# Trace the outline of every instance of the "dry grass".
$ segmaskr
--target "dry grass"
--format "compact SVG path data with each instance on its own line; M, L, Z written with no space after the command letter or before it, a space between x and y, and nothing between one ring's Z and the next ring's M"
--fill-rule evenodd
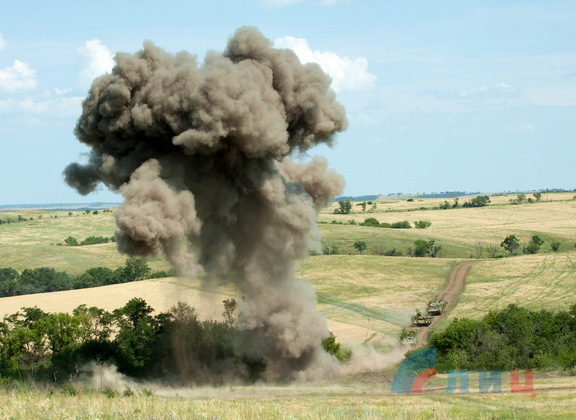
M514 233L524 241L535 231L549 242L551 238L564 240L561 250L571 249L576 227L576 202L571 194L545 194L541 203L509 205L516 195L493 197L491 205L483 208L465 208L445 210L417 210L418 207L436 208L444 199L429 199L410 202L403 200L379 202L376 213L359 213L356 205L352 215L333 215L331 209L324 210L319 219L326 221L334 219L363 221L367 217L375 217L381 221L430 220L433 225L427 229L383 229L349 225L320 224L324 241L337 243L343 252L354 252L353 244L357 239L366 241L369 252L380 249L407 249L417 238L434 239L442 246L442 255L454 255L461 258L469 258L477 242L498 244L506 235ZM421 308L442 289L450 268L460 260L452 259L422 259L365 255L336 255L311 257L300 262L300 275L314 284L318 294L320 311L326 316L330 329L344 342L369 341L376 344L397 336L416 308ZM113 243L79 247L56 246L69 236L82 240L89 236L113 236L116 227L111 213L89 214L75 211L71 217L65 212L28 212L24 213L1 213L0 218L22 216L35 219L29 222L0 225L0 266L8 266L18 269L48 266L76 275L93 266L120 267L127 258L117 252ZM561 253L483 261L471 271L469 284L462 297L462 303L450 316L480 316L488 310L505 306L509 303L540 305L551 308L568 304L574 290L570 286L573 276L567 258L573 254ZM208 295L188 295L182 291L187 288L199 291L202 286L198 279L175 285L169 281L142 281L136 284L67 292L62 299L56 294L14 299L2 304L4 314L24 306L46 305L47 310L59 310L57 301L71 302L64 307L71 309L81 303L91 304L109 309L123 305L130 297L141 296L160 312L166 310L178 300L186 300L201 311L202 302ZM216 312L220 310L222 300L234 294L230 289L208 292ZM166 269L168 265L163 258L149 260L152 270ZM548 264L550 268L527 283L527 278L539 265Z
M327 318L329 327L341 341L350 342L369 341L377 345L380 341L389 342L389 338L397 338L402 327L409 324L410 317L416 308L424 309L427 302L442 290L449 270L458 261L450 259L410 259L401 257L353 256L337 255L333 256L316 256L302 261L299 273L302 277L312 281L317 292L319 303L319 309Z
M515 199L516 195L492 197L490 206L478 208L462 208L443 210L432 209L445 201L441 199L426 199L409 202L405 200L378 202L378 209L373 213L361 213L358 206L353 206L353 213L348 215L336 215L331 213L336 205L322 212L319 220L330 224L333 220L346 223L353 219L357 224L369 217L375 217L378 221L391 223L406 220L412 223L419 220L426 220L433 223L428 229L387 229L331 224L320 226L326 240L343 244L347 252L353 250L352 243L363 234L367 237L368 252L379 246L389 249L393 247L405 250L417 239L434 239L442 248L441 255L445 257L468 258L476 255L475 245L479 244L484 247L483 257L487 258L488 254L485 248L490 245L496 246L500 254L504 251L498 246L507 235L514 234L525 244L529 242L531 235L538 234L546 241L542 251L550 251L550 241L555 240L562 242L560 250L564 251L573 248L576 231L576 201L573 193L545 193L542 202L529 204L511 205L510 200ZM342 241L349 234L349 242ZM424 206L429 210L417 210ZM464 197L459 203L465 202Z
M0 298L0 319L19 310L23 307L30 307L37 306L47 312L70 312L79 305L85 304L89 307L94 306L110 311L123 306L131 299L135 297L142 298L153 308L159 312L166 312L179 301L186 302L195 308L201 318L207 318L220 319L223 311L223 300L235 296L234 291L230 288L221 287L215 290L204 289L200 280L186 279L171 277L162 279L156 279L85 289L2 298Z
M566 253L530 255L483 261L474 266L469 273L467 284L461 297L459 305L451 312L449 318L461 317L480 318L489 310L502 309L511 304L516 304L534 310L544 309L549 310L566 310L571 305L576 304L576 251Z
M367 383L358 382L338 385L321 383L312 385L229 387L216 389L212 388L172 389L152 387L154 394L146 396L135 390L134 396L121 396L122 392L110 398L97 391L78 391L77 395L71 396L57 390L53 393L14 390L0 392L0 416L4 418L25 419L55 418L62 419L156 418L179 419L189 418L224 419L299 419L340 419L344 418L367 419L393 418L398 419L541 419L548 418L571 419L576 415L573 378L540 378L536 375L534 389L536 395L510 393L505 383L501 393L477 394L471 381L471 394L445 394L443 389L421 394L391 394L390 383L384 380Z
M391 394L389 376L349 377L332 384L254 387L196 388L181 390L155 388L155 396L108 397L99 392L78 391L78 396L69 396L59 390L52 393L23 390L0 390L0 418L267 418L366 418L434 419L505 418L574 418L576 414L575 380L571 377L536 378L535 389L538 394L534 399L525 394L476 394L472 385L470 395L447 395L440 391L416 395ZM314 256L300 262L299 274L315 286L319 299L319 309L327 318L329 327L341 341L358 343L367 340L382 347L397 334L415 308L423 308L427 301L442 289L451 266L462 260L384 257L365 255ZM373 216L382 221L431 220L430 229L403 231L336 225L320 225L324 236L344 241L362 237L384 246L395 243L406 244L418 237L433 238L464 255L472 250L475 241L498 242L512 232L524 240L534 233L565 241L562 250L572 249L576 224L576 205L571 194L544 195L546 202L514 206L507 204L515 196L492 198L493 205L482 209L413 210L421 206L431 207L445 200L380 202L375 214L332 215L328 210L321 215L322 220L362 220ZM576 251L555 254L544 254L483 261L473 267L460 303L448 317L480 317L488 310L516 303L535 309L565 309L576 292ZM58 218L51 218L49 213L37 213L33 222L0 226L0 266L11 266L17 269L50 266L75 274L93 266L120 267L126 258L116 252L113 244L73 248L58 246L69 234L80 240L88 236L112 236L116 227L110 214L69 216L58 212ZM164 311L179 300L189 302L204 317L219 317L222 311L221 301L236 294L231 287L205 290L200 280L169 278L91 289L0 299L0 315L15 312L23 306L38 306L50 312L68 311L82 303L110 310L123 305L132 297L141 297L159 311ZM445 386L445 378L438 378L432 385ZM166 262L158 259L150 263L162 267Z

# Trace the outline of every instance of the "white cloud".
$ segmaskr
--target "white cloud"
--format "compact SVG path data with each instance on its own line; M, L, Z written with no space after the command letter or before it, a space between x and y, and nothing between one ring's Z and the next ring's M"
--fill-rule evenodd
M6 49L7 43L4 39L1 33L0 35L0 50L4 49L5 47Z
M110 72L114 64L113 57L107 47L102 44L100 40L94 39L85 42L77 51L84 57L84 67L81 71L82 80L87 83L91 83L95 78L105 73Z
M355 58L345 57L341 57L334 53L329 51L317 51L311 49L306 39L302 39L289 36L285 36L274 41L274 47L279 48L287 48L292 49L303 63L315 62L332 78L332 88L336 91L364 88L373 86L377 77L367 71L368 61L362 57Z
M4 100L0 100L0 113L7 114L20 114L37 115L42 114L57 117L67 117L80 115L81 109L82 97L61 97L40 101L28 97L28 98L19 99L9 98Z
M67 88L62 89L56 88L54 88L54 93L57 95L65 95L71 92L72 92L73 89Z
M36 88L37 84L36 77L36 71L28 66L29 65L18 60L15 60L12 66L5 67L0 70L0 91L12 93L22 90L28 90Z

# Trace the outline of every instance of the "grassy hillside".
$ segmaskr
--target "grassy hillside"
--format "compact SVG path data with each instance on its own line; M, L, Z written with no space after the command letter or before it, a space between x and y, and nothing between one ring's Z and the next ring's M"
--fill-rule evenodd
M511 303L533 310L568 310L571 305L576 304L576 251L570 251L565 253L528 255L499 259L493 259L479 262L470 271L465 288L462 294L458 305L438 327L443 328L451 319L465 317L479 319L490 310L502 309Z
M301 262L300 275L313 282L318 296L319 308L328 320L329 326L341 340L361 342L368 340L377 346L389 344L390 340L397 338L401 329L409 323L410 317L416 308L422 307L442 289L448 273L457 260L449 259L422 259L398 257L386 257L363 255L333 255L311 257Z
M112 268L116 268L124 264L126 257L118 253L114 243L75 247L62 246L66 238L71 236L80 241L90 236L113 237L116 229L115 222L111 212L99 212L98 214L79 212L52 212L29 211L31 212L0 213L0 220L11 219L17 219L19 215L28 220L23 222L4 224L0 224L0 267L11 267L20 271L27 268L50 267L73 274L79 274L92 267L101 266ZM154 270L166 269L169 265L161 258L150 260L148 265Z
M319 216L322 243L337 246L340 255L318 255L300 261L299 275L313 283L317 291L320 311L326 316L330 328L344 341L369 341L377 345L385 345L398 334L416 308L421 308L442 289L451 267L464 259L480 255L483 259L470 271L469 282L458 305L448 317L480 317L487 311L515 303L534 308L565 308L574 296L576 275L572 261L576 256L574 245L576 238L576 202L572 193L544 194L542 202L511 205L516 195L493 197L489 207L437 210L443 199L394 200L379 201L374 212L363 212L355 204L350 215L333 214L336 202ZM46 266L76 275L95 265L115 268L123 265L126 257L117 252L113 243L76 247L61 246L69 235L81 241L89 236L113 236L116 229L112 213L57 212L28 211L16 213L0 213L0 220L17 219L19 215L28 220L18 223L0 224L0 267L11 267L18 270ZM200 306L203 298L199 295L187 295L185 289L200 291L203 286L197 279L183 283L149 281L122 287L141 288L143 295L160 305L157 310L167 310L179 297L188 296L192 305ZM10 305L3 301L3 307L33 306L37 302L57 302L60 298L70 304L107 302L103 306L116 302L120 307L126 300L112 298L106 288L80 291L72 298L65 294L41 298L32 296L11 298ZM540 254L488 260L487 246L496 247L499 254L505 254L498 244L509 234L515 234L525 244L533 234L539 234L545 241ZM394 248L406 252L416 239L435 240L442 248L439 258L388 257L375 255ZM397 229L368 227L331 222L361 222L371 216L382 222L427 220L433 223L428 229ZM210 292L218 310L221 301L235 292L229 289L217 289ZM167 269L168 265L162 257L148 261L153 270ZM366 241L368 247L363 254L358 254L353 245L358 240ZM550 253L550 240L562 241L559 254ZM174 297L169 299L153 297L164 293ZM470 198L463 197L460 204Z
M410 202L403 200L376 202L378 208L372 212L362 212L360 207L353 205L351 214L334 214L333 210L338 207L337 202L321 213L319 220L322 224L323 241L336 244L342 253L353 252L353 243L363 238L367 244L366 253L374 253L381 249L390 249L395 248L405 251L418 239L433 240L442 247L441 256L452 258L468 258L477 256L478 246L483 248L482 257L488 257L487 248L491 246L495 247L500 255L505 252L498 246L507 235L515 234L523 243L527 243L532 235L539 234L546 242L543 247L543 251L550 251L550 241L556 240L562 243L560 251L573 250L576 237L576 201L573 193L552 193L544 195L541 202L527 203L513 205L510 200L516 199L516 195L491 197L491 204L485 207L438 210L438 206L446 201L439 199L423 199ZM374 217L380 222L391 223L406 220L412 223L419 220L426 220L433 223L428 229L405 229L373 228L349 225L333 224L333 221L347 223L353 220L357 224L369 217ZM460 198L461 204L470 198Z

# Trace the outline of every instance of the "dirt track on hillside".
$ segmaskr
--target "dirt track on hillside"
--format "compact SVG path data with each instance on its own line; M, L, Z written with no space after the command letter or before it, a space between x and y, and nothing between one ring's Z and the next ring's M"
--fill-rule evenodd
M418 348L427 344L427 335L430 328L440 321L439 320L446 316L448 312L456 306L465 284L467 275L472 266L479 261L465 261L454 266L451 270L449 274L448 282L444 290L439 294L439 298L447 301L447 305L441 316L435 316L432 323L427 327L418 328L417 341L416 341Z

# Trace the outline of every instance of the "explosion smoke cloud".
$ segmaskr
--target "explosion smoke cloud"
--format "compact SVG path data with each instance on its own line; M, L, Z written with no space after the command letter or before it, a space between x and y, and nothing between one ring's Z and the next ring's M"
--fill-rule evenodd
M325 320L317 311L315 293L311 287L297 278L295 260L318 247L317 212L342 190L343 178L328 170L325 159L316 158L306 165L295 163L290 156L321 143L331 144L336 133L345 129L347 124L343 107L337 102L328 78L316 64L302 65L292 51L272 48L271 43L254 28L244 27L237 30L223 53L209 52L202 66L188 53L169 54L149 42L136 54L117 53L112 73L94 80L75 130L77 138L92 148L88 165L71 164L64 171L66 182L82 194L92 192L100 182L123 193L125 200L116 213L119 251L135 256L164 254L181 275L194 275L203 270L209 278L231 272L244 299L239 305L238 327L248 332L248 339L241 349L245 355L264 358L269 378L293 377L335 368L320 348L320 339L328 335Z

